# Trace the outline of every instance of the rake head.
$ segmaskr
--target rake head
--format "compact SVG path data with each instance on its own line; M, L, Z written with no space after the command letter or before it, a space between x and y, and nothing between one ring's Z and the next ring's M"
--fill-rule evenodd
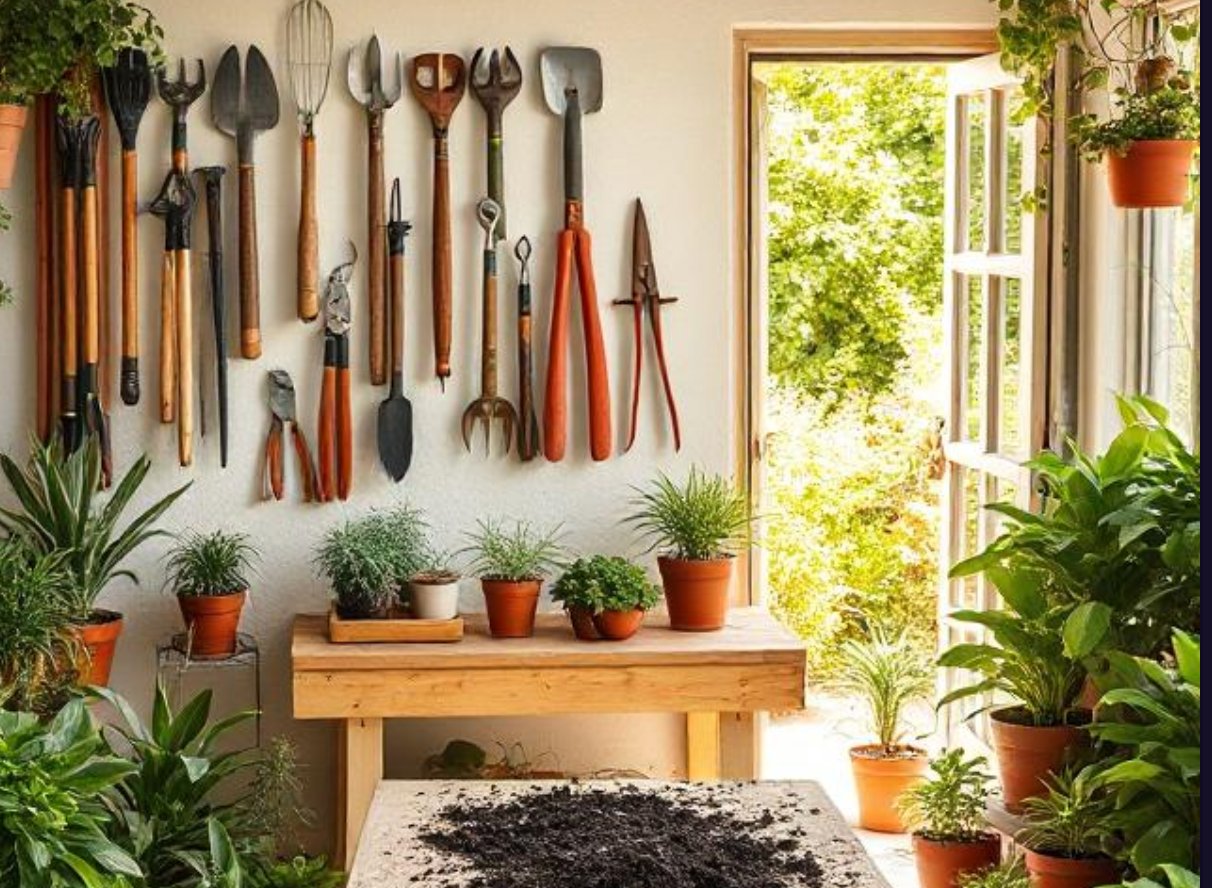
M491 429L494 419L501 422L505 454L509 452L517 419L516 411L507 399L499 397L482 397L472 402L464 412L461 423L462 436L467 450L472 452L472 436L477 422L482 422L484 431L485 454L491 453Z
M186 73L186 61L182 57L178 62L178 71L176 80L169 80L165 67L157 71L157 85L160 98L166 103L175 108L187 108L202 95L206 87L206 78L204 62L200 59L196 60L197 77L192 81L188 80Z

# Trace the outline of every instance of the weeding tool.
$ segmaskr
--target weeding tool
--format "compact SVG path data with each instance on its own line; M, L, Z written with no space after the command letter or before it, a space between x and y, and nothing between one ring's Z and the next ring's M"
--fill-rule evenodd
M412 404L403 394L403 375L405 260L405 242L412 225L402 218L400 183L398 178L393 181L391 196L391 213L386 232L388 245L390 302L388 320L390 328L391 358L391 385L388 397L380 404L378 414L378 443L381 461L390 476L398 483L410 468L413 448L413 417Z
M518 309L518 372L519 394L518 452L522 461L531 461L538 455L540 447L539 429L533 394L532 313L531 283L529 261L532 250L530 240L524 235L515 246L515 255L520 264L517 289Z
M227 170L221 166L208 166L197 170L203 178L205 190L208 231L208 266L210 274L210 287L216 354L219 429L220 443L220 463L223 468L227 466L229 425L228 416L227 368L225 285L222 254L222 177Z
M484 48L477 49L471 63L470 86L485 112L487 120L486 135L487 195L499 205L501 214L495 237L499 240L507 238L503 156L503 112L518 94L523 84L522 69L511 49L507 45L503 55L495 48L487 55Z

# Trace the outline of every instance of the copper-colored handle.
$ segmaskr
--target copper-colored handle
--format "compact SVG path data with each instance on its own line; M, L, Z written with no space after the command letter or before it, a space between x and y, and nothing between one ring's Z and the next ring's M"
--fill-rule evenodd
M337 495L342 502L347 499L351 490L353 474L352 463L353 455L351 405L350 394L351 373L348 366L340 366L336 372L336 421L338 470L337 475L338 480Z
M297 423L292 423L292 440L303 488L303 498L305 502L312 502L317 500L317 480L315 474L315 469L311 454L305 437L299 429Z
M390 322L391 370L393 377L403 374L404 324L404 294L405 288L404 257L402 253L389 256L390 291L391 301Z
M239 169L239 267L241 334L241 354L246 359L258 359L262 352L259 299L259 270L256 219L255 186L255 167L250 164L240 164Z
M369 358L370 380L373 385L382 385L387 381L386 340L385 246L386 206L383 151L383 112L370 114L369 122L368 239L368 288Z
M273 416L271 422L271 429L267 439L266 448L266 468L270 493L275 500L281 500L284 494L283 447L283 423L277 416Z
M335 476L336 451L335 430L335 416L336 368L329 363L324 366L319 416L318 441L318 499L327 502L333 499L336 491ZM331 346L326 342L326 349Z
M176 277L174 256L173 252L166 252L162 260L160 302L160 422L165 423L172 423L176 416L176 324L175 320L176 302L175 289Z
M433 213L433 244L432 265L433 305L435 354L435 373L441 380L451 376L452 306L452 262L449 163L448 149L445 137L439 137L435 142Z
M121 320L122 340L122 362L120 384L120 395L126 405L136 405L140 397L138 363L139 344L138 307L138 243L136 213L137 195L137 156L135 150L123 150L122 155L122 225L121 229L122 269L122 316Z
M314 134L308 133L303 136L301 146L302 159L300 217L299 222L297 268L297 310L299 319L306 322L314 320L319 314L318 280L319 276L318 259L318 226L316 206L315 155L316 147Z
M176 321L178 365L178 414L177 421L179 462L182 467L192 465L194 422L193 402L194 390L192 344L193 340L192 325L193 317L190 262L189 250L178 250L175 256Z
M498 358L497 335L497 281L495 248L484 253L484 267L482 321L482 396L488 398L497 398L497 366Z
M83 340L80 351L83 365L95 367L99 361L100 341L99 312L100 308L99 279L97 191L95 187L87 187L82 190L81 248L83 295Z
M60 206L61 236L60 252L62 259L61 279L60 283L62 300L60 316L62 348L62 376L75 378L78 368L78 342L79 320L77 315L78 283L77 203L75 189L64 189ZM60 404L61 411L67 412L75 409L75 404Z
M586 368L590 448L592 459L599 462L610 457L612 448L609 381L602 330L598 310L596 286L592 262L592 242L588 231L581 229L576 234L577 264L578 279L581 295L581 311L586 354Z
M546 458L554 463L562 460L565 452L567 429L567 359L571 280L574 240L574 233L567 229L560 232L558 238L556 274L549 337L548 361L543 418L543 445Z
M534 423L534 404L532 374L532 319L530 315L521 315L518 320L518 353L519 395L518 408L519 420L518 449L520 457L525 461L533 459L537 451L537 429Z

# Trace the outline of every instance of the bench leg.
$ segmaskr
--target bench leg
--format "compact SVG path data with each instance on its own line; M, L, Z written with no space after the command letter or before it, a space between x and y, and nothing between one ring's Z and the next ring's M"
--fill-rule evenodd
M720 779L721 772L720 725L720 714L716 712L689 712L687 716L687 778L692 781L711 781Z
M360 836L377 787L383 776L383 722L381 718L353 718L339 722L338 811L337 860L342 862L347 872L352 868Z

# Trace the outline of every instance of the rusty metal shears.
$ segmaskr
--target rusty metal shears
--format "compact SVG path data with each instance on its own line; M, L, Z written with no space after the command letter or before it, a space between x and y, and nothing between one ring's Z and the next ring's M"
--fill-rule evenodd
M271 413L271 426L266 445L266 475L268 483L268 493L276 500L282 500L284 491L284 460L283 447L284 427L288 422L291 426L292 442L300 475L303 500L309 502L317 500L316 471L305 436L298 424L294 383L289 374L282 370L269 371L269 405Z

